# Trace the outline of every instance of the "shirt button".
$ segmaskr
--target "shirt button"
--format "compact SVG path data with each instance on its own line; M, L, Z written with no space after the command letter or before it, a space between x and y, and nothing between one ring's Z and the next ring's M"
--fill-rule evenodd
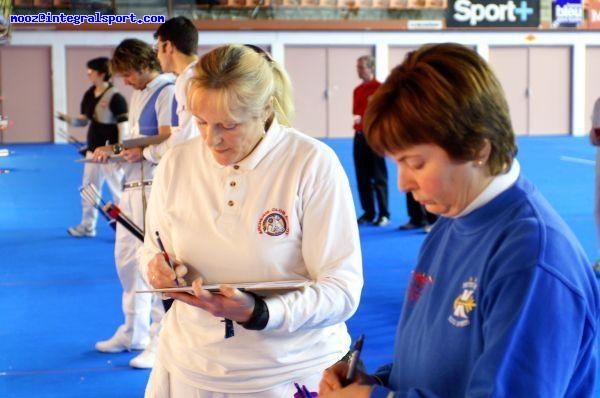
M236 186L236 182L235 181L231 181L229 185L232 187L235 187Z
M232 207L233 205L234 207L234 201L230 200L227 202L228 206Z
M240 166L239 165L235 165L232 167L236 170L238 170Z

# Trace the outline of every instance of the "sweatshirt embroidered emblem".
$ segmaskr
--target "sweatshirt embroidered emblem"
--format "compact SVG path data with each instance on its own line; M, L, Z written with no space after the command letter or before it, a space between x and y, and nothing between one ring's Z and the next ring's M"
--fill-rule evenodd
M412 271L412 275L408 290L408 299L410 304L414 304L418 301L427 285L433 283L433 278L427 274L418 272Z
M283 209L272 208L272 209L265 211L260 218L258 222L258 230L259 234L266 234L272 236L278 236L284 234L289 235L289 224L287 214Z
M449 316L448 321L453 325L457 327L465 327L470 325L470 320L469 316L470 314L476 306L474 295L477 288L477 279L472 277L462 284L463 292L457 296L453 303L453 314Z

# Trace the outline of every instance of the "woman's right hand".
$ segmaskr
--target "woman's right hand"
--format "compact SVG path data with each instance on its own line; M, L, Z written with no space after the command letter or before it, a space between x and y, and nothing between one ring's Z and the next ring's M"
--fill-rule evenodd
M154 289L162 288L166 288L186 285L185 281L183 278L187 272L187 268L185 265L173 262L175 270L171 269L164 257L161 253L157 253L148 264L147 278ZM174 281L177 276L177 283Z
M71 117L66 114L62 112L57 112L56 117L60 120L66 122L67 124L71 124L72 120L72 117Z
M348 362L344 361L339 361L324 371L323 376L319 384L319 397L354 397L358 398L362 397L369 398L372 389L372 385L376 383L375 379L363 372L357 371L355 378L352 383L344 387L342 383L346 376L348 369Z
M104 163L108 161L108 159L113 152L111 146L102 146L96 148L93 153L93 160L97 162L101 162Z

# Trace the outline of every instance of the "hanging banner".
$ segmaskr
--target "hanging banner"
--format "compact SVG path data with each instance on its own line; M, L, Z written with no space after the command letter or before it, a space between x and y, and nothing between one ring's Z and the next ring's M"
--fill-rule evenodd
M493 0L489 1L481 0L450 0L448 6L446 13L446 27L538 27L540 23L540 0Z

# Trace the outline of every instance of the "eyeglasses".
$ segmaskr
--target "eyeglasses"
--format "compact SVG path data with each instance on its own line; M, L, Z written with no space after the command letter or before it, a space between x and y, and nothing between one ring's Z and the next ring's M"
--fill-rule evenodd
M160 40L156 40L158 41L152 47L155 53L159 53L159 47L162 43L162 50L164 53L167 42L161 42Z

